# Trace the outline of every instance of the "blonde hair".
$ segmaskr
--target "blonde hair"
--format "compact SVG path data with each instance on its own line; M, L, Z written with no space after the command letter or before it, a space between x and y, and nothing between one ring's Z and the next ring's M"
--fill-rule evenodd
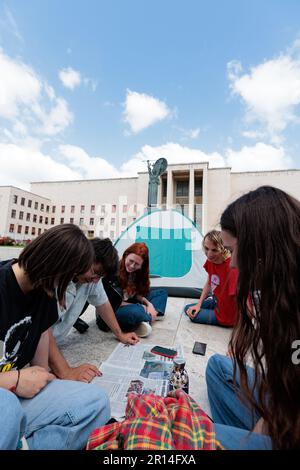
M205 236L203 238L202 245L204 252L205 250L205 240L207 239L213 243L219 250L222 255L224 260L228 259L230 256L230 252L224 246L221 236L221 231L216 230L212 230L208 232L207 232Z

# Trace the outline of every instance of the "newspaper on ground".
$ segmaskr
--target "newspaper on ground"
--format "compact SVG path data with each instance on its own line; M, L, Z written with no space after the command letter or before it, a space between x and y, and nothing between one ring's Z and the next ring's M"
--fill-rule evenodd
M152 344L139 343L135 345L126 345L120 342L106 361L102 363L100 369L103 374L101 377L95 377L92 382L98 385L107 392L110 399L112 417L117 419L125 416L125 411L127 403L127 398L129 393L146 394L154 393L155 395L166 396L168 392L169 377L173 368L173 359L155 354L151 353L151 349L156 345ZM177 345L172 348L177 350L177 356L184 357L182 345Z

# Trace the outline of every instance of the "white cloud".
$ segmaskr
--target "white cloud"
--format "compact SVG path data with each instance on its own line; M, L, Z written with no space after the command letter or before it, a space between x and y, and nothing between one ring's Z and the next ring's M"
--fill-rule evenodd
M241 63L234 61L228 63L228 74L233 94L237 95L241 97L246 106L246 120L250 123L256 121L261 125L265 126L273 143L279 144L282 139L281 134L291 122L298 122L299 118L296 113L298 107L300 103L300 65L299 52L300 46L299 41L296 41L291 49L275 58L266 61L251 68L249 72L243 74Z
M155 160L162 157L166 158L169 164L184 163L190 163L209 162L209 167L220 167L225 166L226 163L222 155L217 152L214 152L210 154L206 154L199 149L193 149L173 142L170 142L160 146L155 147L148 145L143 146L140 152L133 156L133 158L126 162L121 167L121 172L130 175L134 174L138 171L147 171L147 167L146 160Z
M226 159L228 166L231 166L233 171L237 171L241 172L246 171L261 171L285 169L291 168L292 164L292 160L286 154L284 148L280 147L280 148L260 142L255 144L254 146L245 146L236 151L229 148L226 152Z
M39 129L41 133L51 136L55 135L59 133L63 130L71 123L73 119L73 115L69 110L66 101L62 98L57 98L55 105L51 108L49 112L44 112L46 111L40 109L39 115L42 125Z
M71 169L65 164L57 162L50 157L37 150L12 144L6 144L0 143L0 163L1 167L0 178L0 185L12 185L23 188L28 190L30 186L29 184L31 181L52 180L64 180L81 179L81 174Z
M216 152L208 154L200 150L182 146L177 143L169 142L164 145L155 147L148 145L143 146L139 152L122 165L120 169L113 167L106 158L90 156L83 148L71 145L60 145L58 150L60 157L59 161L51 156L44 153L40 150L40 142L29 139L21 145L6 143L0 143L0 163L1 167L0 180L0 185L13 185L29 190L29 182L36 181L70 180L112 178L136 176L138 171L147 172L147 160L155 160L162 157L166 158L169 164L209 162L209 168L231 166L233 171L251 171L285 169L292 167L292 161L286 154L284 149L262 143L258 143L251 147L244 147L239 150L227 149L224 156Z
M128 122L133 133L137 133L170 115L170 111L167 105L163 102L149 95L128 90L127 91L125 105L124 118L125 122Z
M121 166L121 172L125 175L133 175L140 171L147 171L147 160L155 160L162 157L166 158L169 164L209 162L209 168L226 167L231 167L233 171L262 171L291 168L292 164L292 160L286 153L284 149L262 143L257 143L253 146L245 146L238 150L234 150L229 147L223 155L217 152L209 153L205 153L199 149L195 149L177 144L179 143L170 142L162 146L154 147L147 145L143 146L140 152L139 152Z
M181 133L182 133L183 138L182 136L181 140L194 140L198 138L200 134L200 128L188 129L186 129L178 127L179 128L175 128Z
M0 49L0 118L7 119L12 127L12 141L14 142L14 133L17 133L16 140L22 132L24 134L29 132L33 135L54 135L61 132L72 122L73 116L69 110L67 102L62 97L57 97L53 88L39 77L33 69L19 60L13 60Z
M87 154L82 148L76 146L70 145L60 145L59 149L60 153L68 163L68 165L72 170L76 171L80 174L82 178L91 179L111 178L116 177L121 177L120 172L114 167L105 159L100 157L92 157Z
M59 73L59 77L64 86L69 89L74 90L74 88L80 85L82 80L80 72L79 72L75 70L70 67L68 67L68 68L60 70Z
M41 82L32 69L23 63L17 60L13 60L9 57L0 49L0 68L1 72L0 77L0 116L9 119L13 119L19 115L24 106L29 107L33 105L38 99L40 95L42 86Z

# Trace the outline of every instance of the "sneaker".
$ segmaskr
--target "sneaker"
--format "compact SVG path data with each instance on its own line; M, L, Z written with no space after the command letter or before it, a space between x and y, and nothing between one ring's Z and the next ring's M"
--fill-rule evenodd
M163 313L159 312L158 313L156 319L156 321L160 321L164 319L165 317L165 315Z
M142 338L149 336L150 332L151 334L152 329L151 325L147 322L141 322L135 330L136 335Z
M81 334L85 333L89 327L89 326L86 322L79 318L78 318L74 324L73 327Z

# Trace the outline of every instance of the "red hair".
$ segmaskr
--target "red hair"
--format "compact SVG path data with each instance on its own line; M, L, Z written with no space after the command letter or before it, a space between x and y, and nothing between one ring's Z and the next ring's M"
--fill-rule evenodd
M120 271L119 276L122 289L126 291L129 296L136 294L144 296L148 294L150 289L149 268L149 252L147 247L145 243L135 243L128 247L125 251L122 258L120 265ZM126 257L132 253L139 256L143 259L142 268L134 272L133 279L129 277L129 274L126 270L125 263Z

